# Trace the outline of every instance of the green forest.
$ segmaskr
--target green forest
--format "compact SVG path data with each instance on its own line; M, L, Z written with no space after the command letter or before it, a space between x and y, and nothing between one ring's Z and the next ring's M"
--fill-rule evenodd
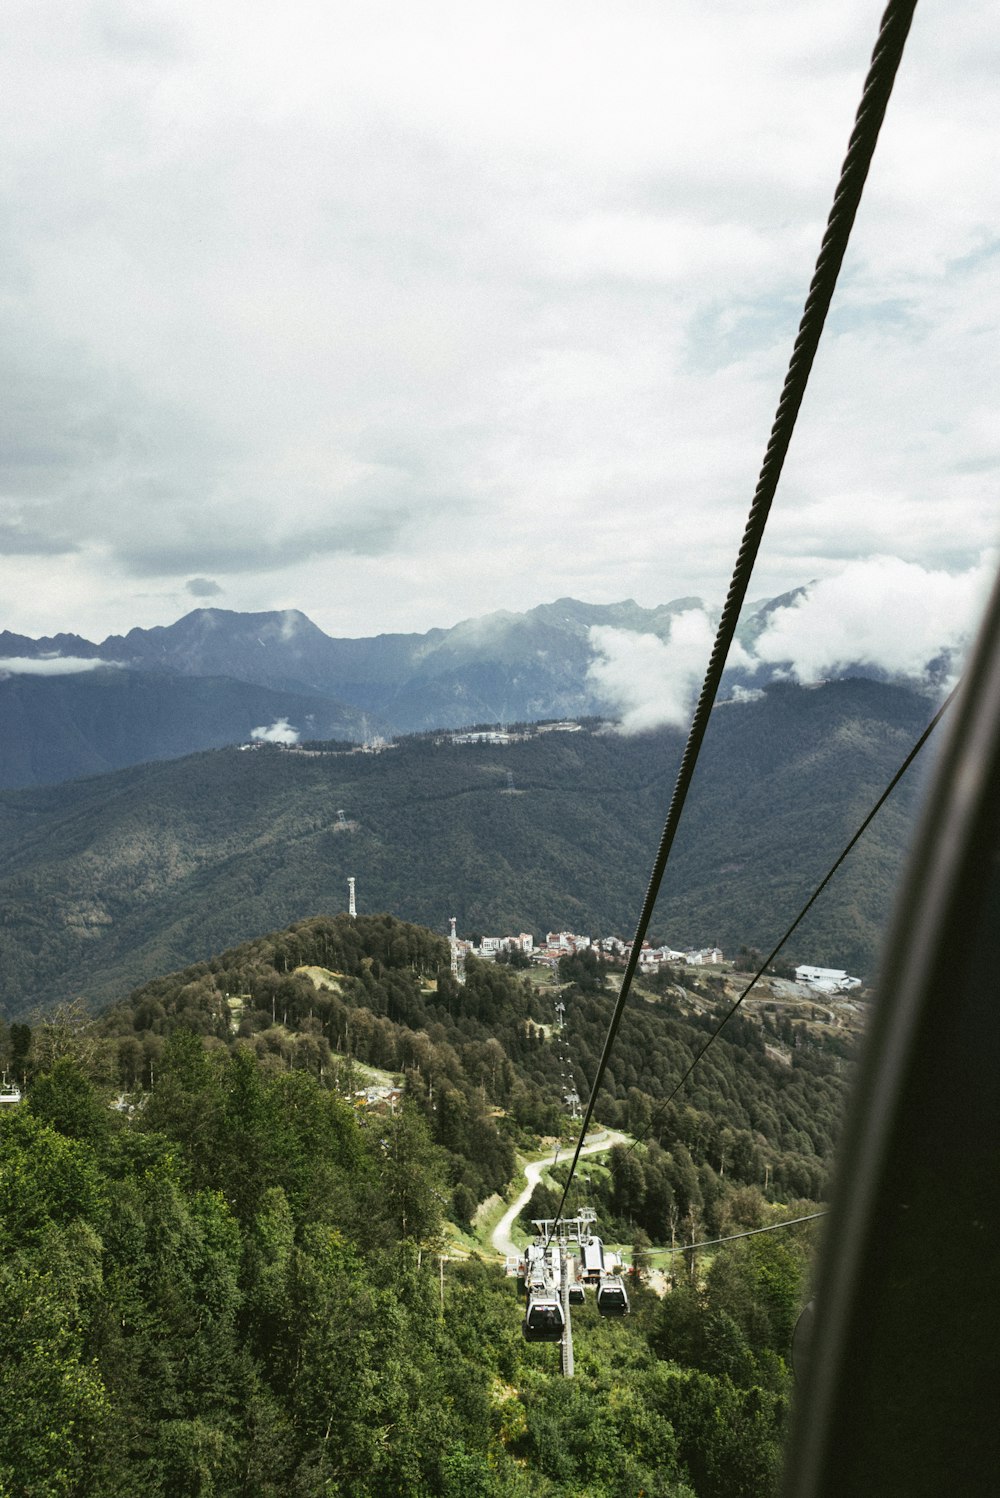
M457 745L434 736L409 738L384 754L286 752L276 747L217 751L68 784L0 794L2 1012L9 1016L81 995L97 1005L119 1000L148 978L319 912L345 909L348 876L356 876L360 910L385 910L443 932L454 914L461 933L566 930L630 938L664 819L682 747L682 735L669 730L626 738L593 724L577 733L552 733L507 745ZM815 688L773 687L758 701L726 704L713 716L652 931L676 947L770 948L830 866L926 725L932 708L918 693L856 679ZM792 956L869 977L909 834L920 780L909 775L797 934Z
M597 1116L640 1142L589 1161L575 1188L631 1262L631 1316L609 1324L588 1304L575 1314L576 1378L559 1378L557 1350L523 1342L517 1294L478 1228L525 1158L569 1133L552 1034L553 996L566 1003L570 1051L581 1092L592 1074L612 1000L599 964L567 970L557 991L504 966L470 962L464 987L453 980L442 938L388 916L313 918L144 985L95 1018L78 1005L0 1027L0 1064L23 1085L25 1101L0 1113L0 1493L5 1498L134 1495L530 1495L594 1498L765 1498L776 1491L791 1384L788 1347L806 1287L816 1223L743 1239L706 1254L665 1251L819 1210L851 1066L853 1041L775 1016L732 1021L676 1101L662 1104L723 1006L712 975L661 980L629 1006ZM374 1069L399 1081L403 1100L393 1109L367 1105L362 1091ZM559 1186L559 1168L537 1190L536 1208Z

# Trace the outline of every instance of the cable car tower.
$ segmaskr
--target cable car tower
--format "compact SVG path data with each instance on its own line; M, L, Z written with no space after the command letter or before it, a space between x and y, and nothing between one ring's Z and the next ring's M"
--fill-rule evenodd
M450 959L450 970L458 983L464 985L465 981L464 962L463 954L460 950L457 934L457 918L453 916L449 920L450 930L449 937Z
M569 1110L571 1119L575 1121L580 1117L580 1097L575 1085L565 1030L565 1004L561 998L555 1002L557 1050L560 1068L560 1088L562 1100Z

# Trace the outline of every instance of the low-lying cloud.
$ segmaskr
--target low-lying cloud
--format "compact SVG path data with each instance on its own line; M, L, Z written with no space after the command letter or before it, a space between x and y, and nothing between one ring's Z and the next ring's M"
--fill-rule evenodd
M664 726L684 726L689 719L691 704L706 670L716 626L704 610L692 609L674 616L667 641L652 634L642 634L606 626L593 626L588 633L595 656L588 668L588 681L618 715L621 732L638 733ZM742 646L735 646L739 663L749 663Z
M300 737L300 731L292 726L287 718L282 718L275 721L272 725L253 728L250 733L253 741L266 743L290 745L298 744Z
M72 675L99 669L120 668L120 663L93 658L50 656L40 657L20 657L0 658L0 676L21 675L52 676Z
M985 554L975 566L957 574L892 557L876 556L849 562L837 575L808 584L787 604L770 611L762 630L747 648L735 641L727 662L727 694L735 703L755 700L766 682L782 678L806 685L852 673L874 674L932 691L945 691L955 683L996 570L996 557ZM619 731L632 734L666 726L687 727L703 680L715 634L715 623L705 611L693 609L675 617L668 639L607 627L593 627L589 637L594 654L587 679L618 719Z
M812 583L790 605L774 610L753 648L759 664L785 668L800 683L811 683L841 674L856 666L930 685L952 675L970 643L995 567L995 559L984 557L977 566L957 575L893 557L879 556L851 562L838 575Z

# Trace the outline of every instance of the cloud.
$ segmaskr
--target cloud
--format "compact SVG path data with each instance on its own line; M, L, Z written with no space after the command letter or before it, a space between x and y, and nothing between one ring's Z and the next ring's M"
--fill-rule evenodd
M956 679L996 571L996 555L987 552L976 565L957 572L932 569L894 557L877 556L849 562L836 574L803 587L791 603L769 611L762 629L747 649L735 641L726 668L744 679L733 681L728 697L735 703L751 702L763 695L754 680L790 680L807 684L859 671L903 680L926 689L948 689ZM687 727L702 683L717 627L709 613L696 609L674 616L668 639L605 626L590 628L589 639L595 655L588 668L588 682L618 718L620 731L634 734L663 726Z
M121 663L107 661L97 658L64 657L54 656L42 656L28 658L20 657L0 658L0 675L21 675L58 676L78 674L99 669L119 669Z
M694 0L608 7L513 0L500 11L436 0L278 6L110 0L17 0L5 41L4 196L0 206L0 452L0 584L8 627L35 634L73 628L92 637L165 622L188 577L222 578L231 607L256 611L296 603L331 634L423 629L561 594L603 602L723 595L873 42L874 14L863 0L749 0L716 10ZM761 594L827 575L838 560L901 548L931 571L995 542L997 447L992 403L1000 186L990 112L997 39L986 0L959 0L923 13L912 33L763 554Z
M30 522L26 523L24 515L17 515L8 520L0 522L0 556L57 556L78 551L79 547L76 542L35 527Z
M299 742L300 736L300 731L291 726L287 718L280 718L268 727L264 726L258 727L251 730L251 739L258 742L289 745L293 745Z
M673 617L668 639L605 626L593 626L588 635L595 654L587 673L589 683L618 716L622 733L639 733L663 726L683 727L688 723L696 695L704 676L715 634L715 624L703 610L689 610ZM739 643L734 643L729 665L746 665L749 660Z
M379 556L393 548L406 518L400 511L376 513L320 527L275 530L265 521L248 531L248 516L220 525L212 535L199 534L196 522L186 527L179 523L183 511L176 506L160 525L154 521L142 532L117 539L113 548L118 559L135 576L162 576L180 573L200 562L223 574L254 573L281 570L308 558L341 555Z
M214 580L204 577L192 577L185 584L186 591L194 597L201 598L219 596L224 592L223 588Z
M774 610L753 648L759 662L788 668L799 682L811 682L838 675L854 665L916 680L939 679L955 666L968 647L997 565L994 556L986 556L977 566L956 574L929 568L894 557L878 556L849 563L839 574L811 584L790 605Z

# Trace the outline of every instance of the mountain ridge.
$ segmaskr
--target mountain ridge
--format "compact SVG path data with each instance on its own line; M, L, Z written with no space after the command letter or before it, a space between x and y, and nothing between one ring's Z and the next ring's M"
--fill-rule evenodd
M333 638L297 609L248 613L200 606L169 625L133 629L96 643L68 633L35 640L8 632L0 633L0 786L16 787L78 777L122 766L245 741L253 729L280 726L283 737L365 739L493 723L629 716L637 698L644 703L636 721L647 723L668 708L673 715L694 683L688 677L716 616L693 595L647 609L631 599L600 605L564 597L520 613L503 610L423 632ZM745 608L721 694L755 691L789 676L788 663L757 659L755 645L777 611L794 603L804 591L800 587L774 598L757 600ZM109 688L110 673L131 676L134 701L145 692L150 710L136 723L127 691ZM869 663L838 671L840 676L891 680L888 672ZM673 636L674 621L694 612L693 627ZM217 682L215 688L179 684ZM61 672L59 658L73 658Z
M629 599L606 605L562 598L521 613L500 611L420 633L387 633L366 637L332 637L297 609L251 613L205 607L195 609L169 625L135 629L94 642L67 632L35 640L6 631L0 633L0 785L15 787L80 776L248 738L247 715L272 713L258 724L286 720L305 737L412 733L479 722L526 721L607 714L612 706L588 671L595 658L589 631L597 626L667 639L675 616L704 604L687 596L649 609ZM190 713L184 734L174 722L159 740L130 719L126 689L109 690L107 671L131 673L151 701L149 723ZM217 699L229 703L228 715L209 713L192 688L190 709L185 709L180 679L218 681ZM234 683L283 695L282 700L250 708ZM93 665L59 673L60 658ZM742 626L753 631L755 614ZM160 681L162 702L154 703Z

